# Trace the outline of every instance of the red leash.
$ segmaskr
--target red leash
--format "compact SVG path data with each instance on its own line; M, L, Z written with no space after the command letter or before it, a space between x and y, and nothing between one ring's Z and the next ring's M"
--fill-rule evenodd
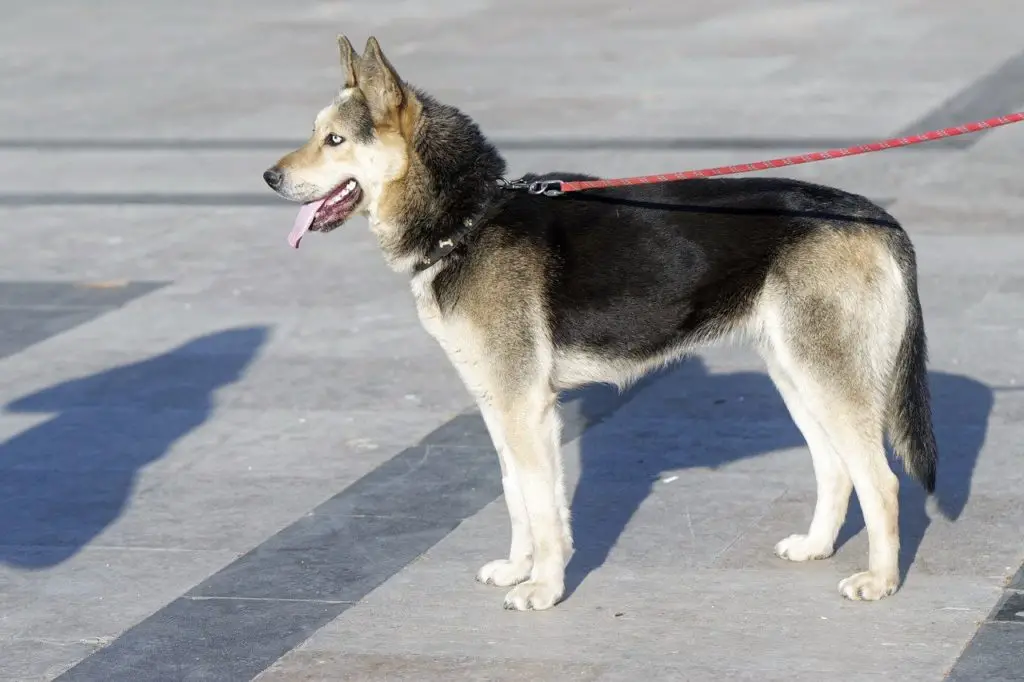
M749 163L655 175L584 181L567 181L551 180L528 183L509 182L502 186L512 189L527 189L530 193L557 196L564 193L584 190L666 182L743 173L808 163L874 152L972 133L1018 122L1024 121L1024 112L1015 112L1007 115L938 130L861 145Z

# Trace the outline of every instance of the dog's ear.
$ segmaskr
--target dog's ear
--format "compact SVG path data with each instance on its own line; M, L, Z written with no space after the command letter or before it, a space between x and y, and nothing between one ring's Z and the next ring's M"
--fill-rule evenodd
M360 88L368 102L375 120L386 120L399 110L403 103L405 96L402 82L393 67L383 54L376 39L371 36L368 40L359 64L358 77Z
M344 78L343 89L351 88L357 86L356 68L357 56L356 56L351 43L347 37L343 35L339 35L337 39L340 52L340 61Z

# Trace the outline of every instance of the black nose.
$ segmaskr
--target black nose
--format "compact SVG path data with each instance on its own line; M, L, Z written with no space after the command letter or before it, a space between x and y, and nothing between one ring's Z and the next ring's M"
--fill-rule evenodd
M283 179L283 173L275 167L273 167L264 172L263 177L266 182L272 189L276 190L281 186Z

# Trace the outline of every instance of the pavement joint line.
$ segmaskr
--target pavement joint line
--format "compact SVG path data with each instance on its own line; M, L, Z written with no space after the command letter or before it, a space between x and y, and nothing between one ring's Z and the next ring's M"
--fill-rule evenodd
M353 605L360 602L340 600L308 599L273 598L263 597L243 597L221 596L194 596L186 595L182 598L194 601L238 601L271 602L306 603L329 604L340 604Z
M32 304L24 305L15 303L11 304L4 303L0 303L0 310L17 310L21 311L25 310L40 311L67 311L100 310L108 309L113 310L123 306L119 304L105 304L87 305L83 304L75 305L65 305L57 304L53 305L41 304Z

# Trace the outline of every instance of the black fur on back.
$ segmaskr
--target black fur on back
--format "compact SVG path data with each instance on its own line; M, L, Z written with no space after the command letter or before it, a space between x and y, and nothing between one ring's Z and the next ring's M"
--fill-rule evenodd
M900 232L899 224L882 209L865 198L821 185L779 178L748 178L740 179L702 179L572 193L553 198L514 193L481 238L502 242L531 243L546 259L550 324L555 346L584 348L611 357L647 358L672 347L720 335L749 310L778 254L825 225L833 229L861 229L866 222ZM577 173L533 174L526 179L593 179ZM439 289L440 300L452 299Z

